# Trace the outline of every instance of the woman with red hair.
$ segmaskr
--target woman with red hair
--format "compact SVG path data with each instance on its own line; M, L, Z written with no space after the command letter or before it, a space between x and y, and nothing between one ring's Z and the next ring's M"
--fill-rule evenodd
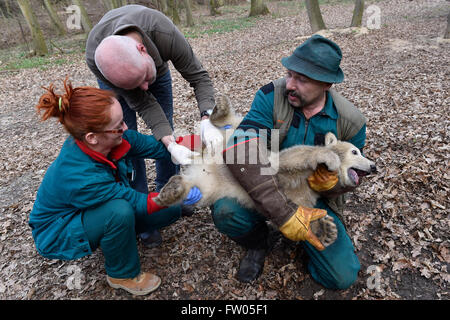
M29 222L38 252L46 258L70 260L79 258L91 253L100 246L104 255L108 283L114 288L122 288L133 294L140 295L147 294L155 290L161 284L161 279L155 275L141 270L136 240L136 232L140 233L165 227L176 221L181 215L180 206L160 207L152 200L158 193L143 194L136 191L129 185L134 176L131 158L170 159L170 154L162 143L157 141L153 136L145 135L128 129L124 121L121 107L113 92L90 87L81 87L73 88L66 78L64 82L65 93L61 95L55 93L53 84L41 95L37 108L39 113L44 112L41 119L46 120L55 116L70 134L56 159L49 167L39 188ZM192 204L202 198L197 189L192 191L184 203Z

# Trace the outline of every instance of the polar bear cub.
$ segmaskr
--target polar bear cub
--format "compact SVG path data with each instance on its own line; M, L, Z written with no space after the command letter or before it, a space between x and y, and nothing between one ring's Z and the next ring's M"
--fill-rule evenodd
M272 152L269 156L269 161L278 161L278 170L275 175L279 183L288 198L296 204L306 207L314 207L320 195L309 187L307 179L316 169L319 164L325 164L329 170L338 172L340 186L344 188L353 188L359 185L362 177L376 171L375 163L361 155L360 150L350 143L338 140L332 132L325 134L325 146L314 146L298 145L285 149L278 153ZM198 207L208 207L218 200L225 197L234 198L243 206L247 208L254 208L253 200L234 178L224 162L221 155L214 155L204 152L202 160L195 164L183 167L181 175L173 176L161 190L159 195L153 200L159 205L167 206L179 203L186 197L190 189L194 186L199 188L203 196L201 200L194 205ZM209 120L219 128L230 124L233 130L238 126L241 120L233 111L229 100L226 96L222 96L217 99L217 104ZM337 237L337 230L332 217L327 215L316 224L311 226L325 247L334 242Z

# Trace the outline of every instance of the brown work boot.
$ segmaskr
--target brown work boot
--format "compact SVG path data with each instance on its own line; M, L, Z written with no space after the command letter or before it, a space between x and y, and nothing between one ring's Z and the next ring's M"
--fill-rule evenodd
M107 281L110 286L114 288L121 288L125 290L134 295L145 295L150 293L157 289L161 283L161 279L157 276L153 274L146 272L142 272L134 278L123 279L113 278L107 276Z

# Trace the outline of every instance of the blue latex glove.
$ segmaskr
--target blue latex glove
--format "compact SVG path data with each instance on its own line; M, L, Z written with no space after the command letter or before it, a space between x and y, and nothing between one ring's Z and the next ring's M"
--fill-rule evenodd
M202 198L202 194L200 190L196 187L192 187L187 196L183 201L182 204L185 205L192 205L196 203Z
M229 124L222 127L219 127L219 129L224 130L230 129L233 127Z

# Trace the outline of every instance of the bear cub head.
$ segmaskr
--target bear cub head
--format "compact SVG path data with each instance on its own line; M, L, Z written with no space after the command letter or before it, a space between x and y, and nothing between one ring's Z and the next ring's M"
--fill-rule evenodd
M374 162L364 157L361 153L359 149L352 144L348 142L337 140L336 136L332 132L328 132L325 136L325 146L329 148L339 156L341 163L338 170L339 182L343 187L357 187L361 182L361 178L372 173L376 173L377 170Z

